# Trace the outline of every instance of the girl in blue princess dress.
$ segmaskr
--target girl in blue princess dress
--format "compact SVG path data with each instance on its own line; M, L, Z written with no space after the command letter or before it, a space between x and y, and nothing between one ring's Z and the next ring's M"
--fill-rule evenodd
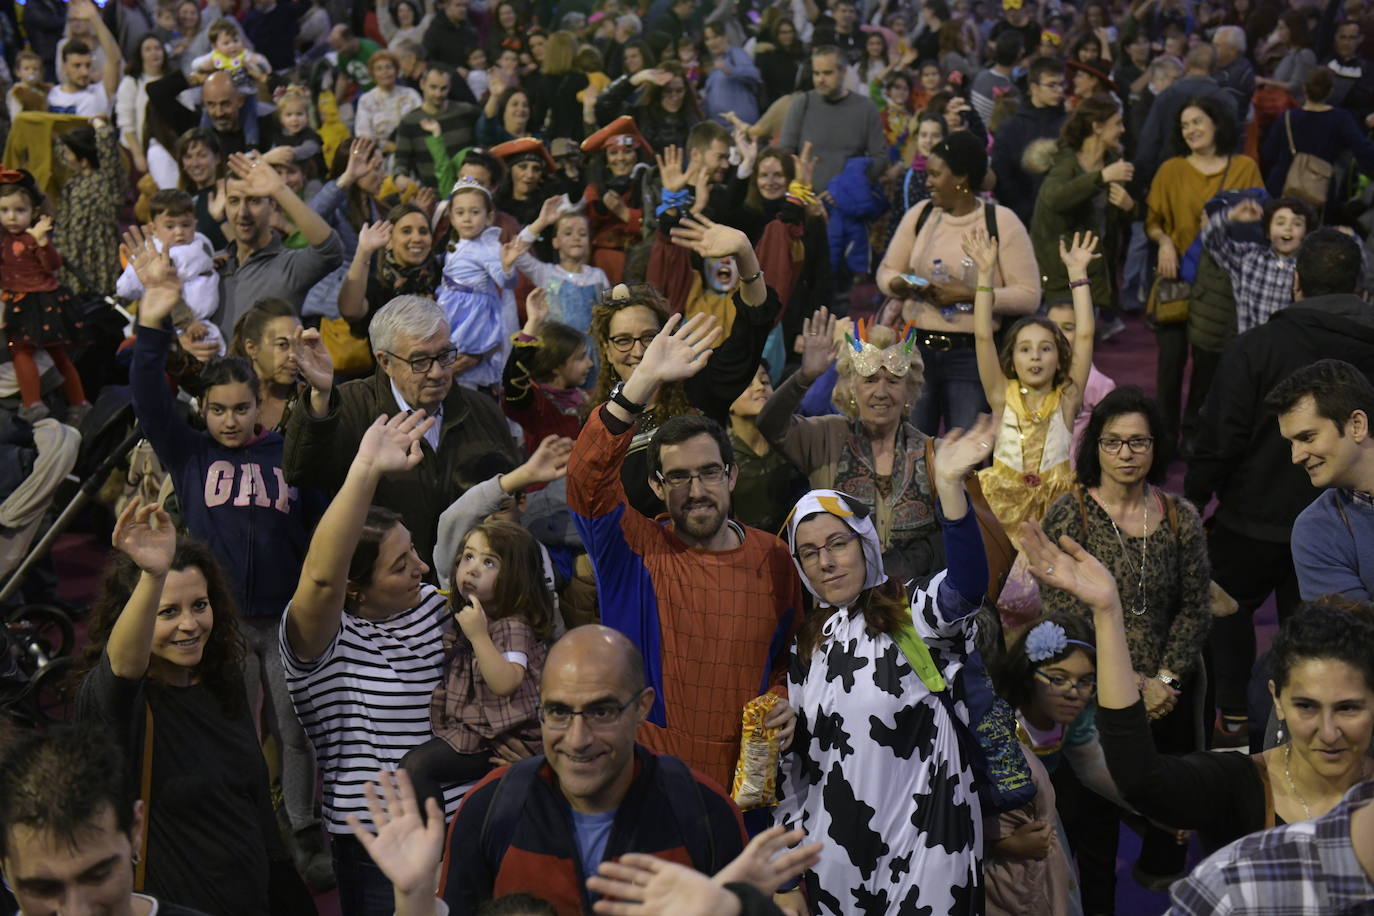
M503 345L517 329L507 326L503 313L503 296L512 285L514 260L529 247L517 237L503 246L499 240L500 228L492 225L494 206L489 192L471 177L464 177L455 184L449 203L449 220L456 236L445 258L442 281L436 298L449 318L452 341L459 354L455 379L459 384L494 392L501 381L505 355Z

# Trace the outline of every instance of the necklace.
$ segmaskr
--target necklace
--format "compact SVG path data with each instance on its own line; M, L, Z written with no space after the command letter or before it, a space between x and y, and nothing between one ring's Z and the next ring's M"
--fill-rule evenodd
M1130 613L1134 616L1141 616L1147 611L1147 598L1144 584L1149 530L1148 526L1148 509L1149 485L1146 486L1141 505L1143 527L1138 587L1135 599L1132 603ZM1097 494L1092 494L1106 514L1125 556L1128 549L1125 539L1108 509Z
M1285 764L1285 776L1291 792L1303 807L1305 814L1305 818L1310 820L1312 816L1309 805L1297 789L1291 774L1290 764L1291 760L1291 749L1292 747L1291 742L1286 745Z

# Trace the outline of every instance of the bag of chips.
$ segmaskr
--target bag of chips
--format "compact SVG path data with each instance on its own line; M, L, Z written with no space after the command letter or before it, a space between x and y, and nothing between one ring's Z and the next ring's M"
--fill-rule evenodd
M742 717L743 731L739 756L735 770L732 789L733 798L742 811L777 804L776 787L779 758L782 749L778 727L764 727L764 720L782 698L774 694L765 694L749 701L744 708Z

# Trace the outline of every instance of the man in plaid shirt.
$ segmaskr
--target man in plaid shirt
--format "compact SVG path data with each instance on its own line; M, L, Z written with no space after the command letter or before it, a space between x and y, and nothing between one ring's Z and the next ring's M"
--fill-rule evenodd
M1315 224L1315 216L1308 204L1293 198L1281 198L1262 205L1256 200L1245 200L1228 210L1214 215L1203 228L1202 239L1205 248L1232 279L1237 319L1237 334L1266 322L1275 312L1293 303L1293 278L1297 251L1309 227ZM1270 243L1238 241L1230 235L1231 222L1254 222L1262 220Z
M1333 809L1320 817L1249 835L1221 849L1199 865L1190 876L1172 886L1172 907L1165 916L1287 916L1298 913L1304 916L1356 916L1374 913L1374 803L1374 778L1355 785Z

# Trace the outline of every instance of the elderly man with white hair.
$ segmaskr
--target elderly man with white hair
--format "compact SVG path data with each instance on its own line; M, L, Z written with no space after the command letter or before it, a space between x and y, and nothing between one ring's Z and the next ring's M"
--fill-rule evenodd
M335 493L341 486L362 436L378 415L422 409L439 420L424 436L422 461L413 469L387 477L377 488L374 504L398 512L414 538L415 551L430 566L440 513L464 492L458 471L468 460L494 452L519 463L517 449L498 403L489 396L453 383L457 352L449 338L449 320L434 300L409 295L396 297L374 315L369 323L369 335L378 365L372 376L335 385L332 360L315 331L298 331L291 352L311 392L292 411L287 424L284 467L288 483Z
M1246 56L1247 42L1246 32L1240 26L1220 26L1213 35L1212 43L1217 53L1217 66L1213 75L1215 80L1235 100L1240 124L1248 120L1250 103L1255 89L1255 70Z

